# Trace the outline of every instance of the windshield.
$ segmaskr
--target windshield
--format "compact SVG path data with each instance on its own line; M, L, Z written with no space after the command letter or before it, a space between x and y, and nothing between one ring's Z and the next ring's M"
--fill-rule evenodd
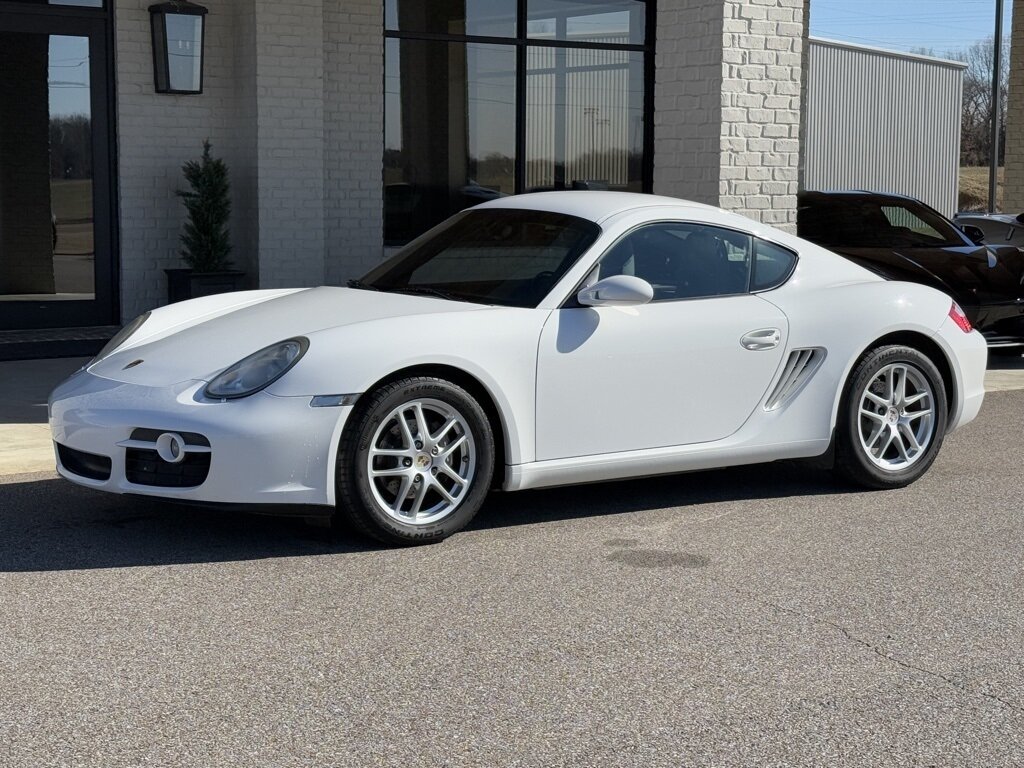
M496 209L468 210L453 217L411 243L395 256L370 272L353 286L392 292L419 293L464 301L520 307L536 307L556 283L597 238L601 229L593 222L563 214L541 211Z
M800 207L798 218L798 235L825 247L867 248L918 247L957 247L968 245L952 225L940 215L923 205L901 200L832 197L816 200Z

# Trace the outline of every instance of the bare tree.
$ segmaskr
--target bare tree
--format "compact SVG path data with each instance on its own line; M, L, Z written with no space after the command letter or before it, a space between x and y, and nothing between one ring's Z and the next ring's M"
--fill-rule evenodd
M991 146L992 83L994 60L993 37L976 42L968 48L950 53L950 58L966 63L961 123L962 127L961 142L961 165L970 166L988 165ZM1001 64L999 97L1000 101L1000 165L1004 159L1006 110L1009 78L1010 38L1006 37L1003 43L1003 53Z

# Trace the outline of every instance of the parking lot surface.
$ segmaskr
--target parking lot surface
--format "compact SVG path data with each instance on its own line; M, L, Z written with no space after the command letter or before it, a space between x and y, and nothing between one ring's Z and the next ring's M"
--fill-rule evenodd
M829 473L783 464L492 497L471 529L435 547L394 550L308 527L296 520L219 513L94 494L44 473L6 477L0 484L0 766L651 766L814 765L1010 766L1024 764L1024 536L1022 475L1024 391L990 393L978 421L949 438L930 474L908 490L867 493L836 484Z

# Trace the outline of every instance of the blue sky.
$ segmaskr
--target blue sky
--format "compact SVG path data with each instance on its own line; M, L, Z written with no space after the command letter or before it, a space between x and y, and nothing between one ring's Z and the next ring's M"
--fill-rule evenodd
M995 0L810 0L810 33L814 36L905 51L922 47L932 49L942 57L950 51L968 47L974 42L993 36L995 20ZM1004 0L1004 34L1009 34L1011 0Z
M50 35L49 40L49 94L50 112L52 117L78 114L90 115L89 64L89 53L88 38L57 35Z

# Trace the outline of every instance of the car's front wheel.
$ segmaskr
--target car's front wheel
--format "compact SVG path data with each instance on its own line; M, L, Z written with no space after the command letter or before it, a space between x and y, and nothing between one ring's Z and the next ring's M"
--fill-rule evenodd
M921 477L934 461L942 443L947 421L947 395L942 377L934 363L918 350L903 345L891 345L873 349L863 357L852 373L845 391L837 428L836 467L846 478L866 487L884 489L904 487Z
M364 396L345 431L339 450L337 469L338 510L360 531L386 543L411 544L436 542L467 526L485 499L494 469L494 436L485 412L473 396L456 383L433 377L413 377L394 382Z

